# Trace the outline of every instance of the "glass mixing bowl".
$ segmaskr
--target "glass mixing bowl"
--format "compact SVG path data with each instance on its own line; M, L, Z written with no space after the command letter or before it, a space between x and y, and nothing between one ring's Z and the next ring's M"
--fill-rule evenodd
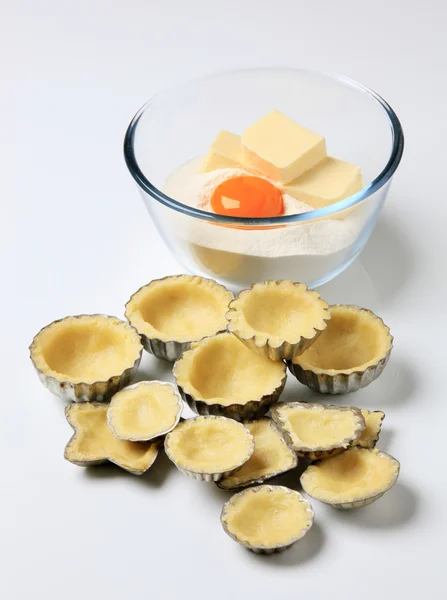
M358 255L372 232L403 152L403 132L397 116L388 104L372 90L343 76L290 69L257 69L218 74L160 93L147 102L134 117L127 130L124 145L125 160L153 220L167 246L181 265L192 273L214 278L233 289L249 286L254 281L286 279L303 282L312 287L325 283L346 269ZM204 155L218 132L224 129L240 134L250 124L274 108L326 138L328 154L361 166L364 188L355 194L332 205L300 214L267 218L238 218L213 214L182 203L165 193L167 183L174 172L178 187L183 165Z

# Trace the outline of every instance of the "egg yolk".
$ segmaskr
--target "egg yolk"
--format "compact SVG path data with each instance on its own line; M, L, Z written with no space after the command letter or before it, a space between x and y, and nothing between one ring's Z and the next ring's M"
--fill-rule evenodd
M283 214L283 199L281 191L274 185L265 179L259 177L247 175L243 175L232 178L226 180L216 187L211 197L211 206L214 212L221 215L240 217L274 217Z

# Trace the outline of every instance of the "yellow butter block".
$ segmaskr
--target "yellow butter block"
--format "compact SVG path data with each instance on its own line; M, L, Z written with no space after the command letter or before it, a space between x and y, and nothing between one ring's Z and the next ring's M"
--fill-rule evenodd
M292 181L313 167L326 157L326 148L325 139L321 136L300 125L279 111L275 110L267 114L245 130L241 137L242 147L241 162L248 165L266 176L281 183L286 184Z
M204 160L201 170L204 173L219 169L230 168L237 168L242 166L239 160L241 153L241 137L226 130L222 130L217 136L211 145L207 155Z
M362 189L363 186L361 172L359 167L353 164L331 157L327 157L311 170L296 179L284 187L285 193L291 195L297 199L310 205L315 208L319 208L330 205L351 195Z

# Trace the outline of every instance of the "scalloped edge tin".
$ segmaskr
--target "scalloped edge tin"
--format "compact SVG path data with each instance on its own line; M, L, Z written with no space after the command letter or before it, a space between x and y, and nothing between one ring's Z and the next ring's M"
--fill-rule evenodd
M370 366L363 370L357 370L351 373L346 373L340 372L333 374L322 372L316 372L311 369L306 369L295 363L291 360L287 360L287 365L291 373L303 384L312 390L322 394L330 394L334 395L350 393L354 392L369 385L379 377L382 373L389 360L393 347L393 343L394 339L390 332L390 328L385 324L383 320L370 310L356 305L350 305L336 304L329 307L330 309L338 307L351 307L368 313L374 316L382 325L387 331L389 338L389 347L385 355L380 358L375 364Z
M315 403L293 402L284 402L277 405L271 409L271 414L273 419L278 426L286 442L298 455L309 459L312 461L320 460L324 458L329 458L346 450L354 440L358 438L364 430L366 426L365 420L360 410L356 407L350 406L328 405ZM289 429L280 415L279 410L283 407L292 407L296 404L305 409L314 407L318 407L324 410L333 409L339 411L350 411L357 417L359 425L354 431L352 436L346 438L335 446L310 448L303 446L297 447L289 431Z
M281 552L289 548L298 541L303 538L313 525L314 517L314 511L309 501L298 492L284 486L266 484L248 488L232 496L223 506L220 519L225 533L235 541L249 550L257 554L264 554L268 555ZM281 489L287 493L296 495L302 503L306 504L306 509L309 513L309 522L307 526L302 529L299 535L292 538L289 542L282 544L277 544L273 546L257 545L250 544L250 543L239 539L236 534L232 533L229 529L225 519L229 508L233 504L234 500L246 494L257 492L262 489L268 489L273 492L276 489Z
M185 350L189 349L191 343L199 341L204 337L184 342L180 342L176 340L172 340L164 341L156 337L151 338L144 333L139 331L132 323L128 315L128 305L133 301L134 297L144 289L155 283L188 276L183 273L178 275L172 275L157 279L152 280L148 283L142 286L135 292L131 296L125 305L125 316L128 321L139 333L144 349L149 353L160 359L170 362L175 362L182 354ZM211 282L228 293L234 300L234 294L223 285L212 279L199 276L190 276L203 280ZM210 335L214 335L225 331L225 326L223 328Z
M361 412L365 420L366 426L365 430L368 426L366 418L363 413L366 412L368 413L367 417L368 416L379 413L381 414L381 416L376 434L371 440L371 444L367 445L363 442L360 442L360 437L353 441L351 445L352 447L356 447L368 449L374 449L380 437L383 421L385 417L385 413L382 410L370 411L367 409L360 409Z
M84 314L65 317L54 321L45 326L35 335L29 348L30 352L30 358L39 378L42 383L50 392L66 401L79 402L106 402L116 393L124 387L130 384L137 372L142 356L143 347L140 340L141 349L138 356L133 365L127 368L119 375L112 376L107 381L98 381L91 383L85 383L83 382L75 383L65 380L59 380L52 376L45 374L42 370L37 367L33 357L33 353L36 339L41 332L57 323L61 322L69 318L98 317L104 317L116 320L134 332L139 337L137 330L128 323L116 317L99 313L93 314Z
M119 391L135 389L139 387L150 386L154 384L169 387L177 400L177 412L173 424L168 429L164 430L149 438L139 438L118 436L112 424L111 409L116 396L119 392L112 397L107 414L107 423L114 436L118 439L134 442L146 442L158 440L174 429L179 423L182 413L184 405L180 393L174 384L157 380L153 380L149 381L141 381L128 386Z
M277 433L280 438L282 443L289 453L294 463L289 468L281 469L259 477L252 479L231 487L225 487L223 483L227 476L224 476L216 485L221 489L230 492L237 491L255 485L259 485L273 478L288 472L292 470L298 466L299 459L297 454L287 443L282 434L279 428L272 419L264 417L264 420L268 421L271 428ZM252 423L256 423L263 419L263 416L262 418L249 421L245 421L242 423L246 426ZM237 469L229 475L237 475ZM255 443L255 452L256 450L256 439L253 435Z
M305 489L305 485L303 485L303 476L305 475L306 471L301 475L300 480L301 485L306 494L312 498L337 509L346 510L363 507L371 504L382 497L382 496L394 486L399 476L400 470L400 462L393 456L383 451L377 450L378 454L385 457L395 464L396 468L396 473L394 477L388 485L377 493L372 495L354 500L341 502L331 502L327 500L323 500L311 494ZM367 451L374 451L374 449L370 449L358 447L354 447L357 449Z
M245 428L251 440L251 444L249 452L240 463L228 470L220 472L212 472L199 471L180 466L173 456L169 448L169 437L171 432L166 435L164 443L165 452L171 462L175 465L177 469L185 475L194 479L202 481L210 482L212 481L217 482L223 477L228 475L238 469L246 462L247 462L254 452L254 439L251 433ZM201 416L195 417L191 420L200 419L222 419L231 420L226 417L211 415ZM182 423L186 423L192 419L188 419Z
M244 404L236 403L228 405L224 405L219 403L210 403L202 399L197 399L191 394L185 391L183 387L178 380L177 369L178 365L182 358L181 356L173 366L173 373L177 386L182 397L191 409L197 414L201 416L210 415L228 417L240 422L247 420L253 420L262 417L269 411L270 407L278 401L284 389L287 378L287 369L284 362L283 376L279 385L271 393L263 395L260 399L250 400ZM231 332L221 332L216 335L231 335ZM194 343L199 344L202 340Z
M184 390L177 382L177 386L182 397L191 409L197 414L201 416L211 415L222 417L227 417L240 422L247 420L254 420L264 416L279 399L284 389L287 377L286 372L280 384L271 394L264 395L260 400L252 400L244 404L233 404L226 406L218 403L210 404L202 400L198 400Z
M138 476L144 474L154 463L159 453L161 446L161 441L152 441L150 445L154 447L155 452L152 461L142 470L138 470L132 469L111 458L107 457L95 460L79 460L75 461L68 458L67 453L68 450L78 434L78 430L71 419L70 413L75 405L71 404L65 408L65 414L67 421L73 430L74 432L65 447L64 454L64 459L73 464L82 467L98 466L109 462L134 475ZM91 402L90 404L94 406L99 406L103 407L105 403L99 402Z
M265 285L269 283L274 283L278 285L285 281L289 283L293 286L301 286L305 288L305 292L317 295L319 301L326 305L326 310L329 314L328 309L329 305L321 297L319 293L314 290L309 289L305 284L288 280L277 280L254 283L248 288L241 291L229 304L229 309L226 314L226 318L228 322L227 330L235 335L248 347L254 352L265 356L271 360L277 361L291 359L300 355L308 349L316 340L326 328L327 321L330 321L330 316L323 320L325 324L322 330L314 327L315 334L312 338L307 338L302 336L298 342L292 343L284 341L278 346L274 346L268 337L260 344L261 336L254 334L247 337L243 335L237 327L233 323L233 316L240 311L236 306L243 296L248 294L253 290L255 286Z

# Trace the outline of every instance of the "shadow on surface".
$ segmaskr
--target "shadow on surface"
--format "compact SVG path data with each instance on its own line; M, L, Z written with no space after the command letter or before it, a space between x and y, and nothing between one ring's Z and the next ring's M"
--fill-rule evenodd
M172 471L176 468L166 455L163 449L161 449L155 462L149 470L139 478L143 482L152 487L161 487Z
M110 462L105 463L97 466L87 467L84 470L86 477L93 479L103 479L128 478L135 481L136 483L146 485L150 487L161 487L168 476L170 471L175 468L162 449L159 453L154 463L146 472L139 476L130 473Z
M311 390L297 381L293 374L288 371L288 378L286 386L280 398L280 402L311 402L318 403L328 399L330 396L319 394Z
M400 294L410 277L413 269L412 262L411 248L402 231L395 222L391 223L384 218L379 220L368 242L360 256L360 261L370 277L379 296L382 301L391 302Z
M290 548L277 554L269 555L262 555L256 554L248 550L251 559L257 562L261 566L274 564L274 565L295 567L300 564L303 564L311 560L320 552L324 545L325 537L322 529L318 523L314 522L313 526L303 538L297 542Z
M356 526L365 527L373 529L388 529L402 526L411 521L418 511L419 499L415 492L405 484L398 482L395 486L380 499L368 506L361 508L344 511L334 510L335 516L345 522L355 524Z
M369 386L358 392L359 398L355 400L355 404L365 408L377 410L381 409L386 413L387 407L391 407L407 405L415 400L418 385L416 371L402 360L395 358L392 353L389 363L379 378ZM349 403L348 395L340 397L345 399L344 403Z
M288 374L288 381L285 389L281 397L281 401L294 401L316 403L322 403L338 405L352 405L371 410L382 410L386 413L387 408L394 406L402 406L412 402L415 398L418 387L416 371L407 364L396 358L392 354L389 363L379 378L368 386L354 393L337 395L325 394L320 394L311 390L297 381L292 374Z
M309 463L304 459L300 459L298 466L292 470L265 481L265 485L279 485L300 491L301 491L300 480L301 475ZM247 489L262 484L255 484L247 486L243 488L232 490L225 490L220 488L214 483L202 483L203 487L203 494L206 494L212 501L217 500L221 506L232 496L237 493Z
M266 481L267 484L277 485L281 485L297 491L301 492L300 478L302 474L309 464L310 464L308 460L304 458L299 458L299 461L297 467L281 475L276 476L270 480Z
M352 304L365 307L376 307L382 303L371 278L359 258L344 271L339 275L327 283L318 287L318 291L324 299L330 304Z
M412 259L410 246L405 239L401 230L394 224L392 225L384 219L380 219L377 224L369 240L356 261L336 278L318 288L319 293L331 304L338 303L348 303L378 310L395 300L401 293L411 276L412 268Z
M164 360L158 359L144 351L143 355L137 374L132 383L136 383L142 381L147 381L156 380L172 382L174 381L172 371L173 365L174 364Z
M386 425L386 421L384 419L385 427L382 423L382 428L379 437L379 439L376 445L377 448L385 452L389 452L392 440L395 434L394 430L390 429L387 429Z
M211 501L215 501L222 507L229 498L240 490L229 491L219 488L216 483L212 482L208 482L196 481L197 485L202 486L202 493L208 497Z

